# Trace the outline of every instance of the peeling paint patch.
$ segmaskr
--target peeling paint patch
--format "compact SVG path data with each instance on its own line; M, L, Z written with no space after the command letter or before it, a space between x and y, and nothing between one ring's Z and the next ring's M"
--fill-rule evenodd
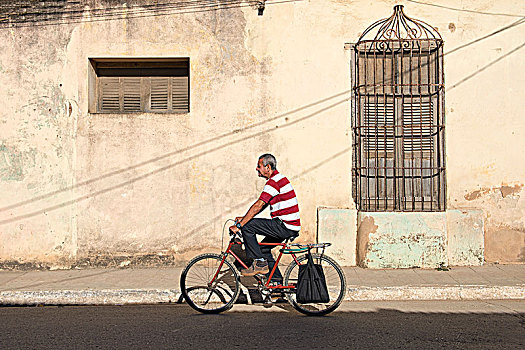
M14 147L9 147L3 144L0 147L0 180L5 181L22 181L24 178L25 169L35 166L36 158L36 149L31 149L28 151L21 151Z
M523 184L517 184L513 186L501 186L500 189L501 193L503 197L504 198L510 195L513 195L521 191Z
M517 184L513 186L506 185L490 188L484 187L478 190L467 193L464 197L466 200L471 201L481 198L481 197L491 193L499 192L502 196L504 198L508 196L512 196L520 192L525 184Z
M480 210L450 210L446 212L447 216L448 257L450 266L461 266L482 265L484 261L484 229L483 212Z
M485 258L487 262L510 263L525 262L525 229L506 225L494 225L490 224L486 229L485 238Z
M352 209L332 208L318 208L318 227L317 236L318 242L329 242L333 244L330 250L330 255L338 261L341 266L356 266L356 241L357 219L357 211Z
M365 267L366 265L365 259L369 250L369 234L376 234L378 227L374 222L374 218L370 216L365 216L361 221L358 228L357 237L357 248L356 257L358 266Z
M482 189L471 192L465 195L464 198L469 201L471 201L479 198L483 195L487 194L491 191L490 190L489 188L482 188Z

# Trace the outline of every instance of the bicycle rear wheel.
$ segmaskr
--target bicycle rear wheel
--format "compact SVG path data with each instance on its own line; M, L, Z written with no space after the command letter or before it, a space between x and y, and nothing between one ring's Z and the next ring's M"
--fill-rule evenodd
M346 292L346 281L344 273L340 266L331 258L323 254L311 253L315 264L319 264L322 266L326 280L330 300L326 303L297 303L295 289L285 293L289 303L298 311L308 315L319 316L327 314L335 310L343 300ZM284 276L284 285L297 285L299 266L294 260L290 264L287 269ZM299 264L306 264L307 258L306 254L297 258Z
M202 254L191 260L181 274L180 283L181 291L184 298L191 307L196 310L203 313L219 313L227 310L231 308L235 302L240 292L240 285L238 271L225 259L221 267L222 256L215 254Z

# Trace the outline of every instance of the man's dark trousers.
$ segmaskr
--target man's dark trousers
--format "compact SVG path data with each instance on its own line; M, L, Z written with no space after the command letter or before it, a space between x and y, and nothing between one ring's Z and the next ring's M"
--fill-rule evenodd
M266 258L270 272L267 274L267 278L275 265L275 260L270 250L276 246L259 246L257 241L256 234L266 236L260 243L280 243L288 238L297 236L299 232L287 228L281 220L277 218L269 219L254 218L244 225L241 230L248 257L253 259L262 258ZM282 281L283 278L278 267L272 277L272 281Z

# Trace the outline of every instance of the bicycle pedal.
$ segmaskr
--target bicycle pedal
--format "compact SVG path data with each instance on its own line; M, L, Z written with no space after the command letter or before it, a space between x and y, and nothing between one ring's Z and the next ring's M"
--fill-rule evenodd
M285 296L283 295L278 296L276 295L272 295L272 303L274 304L287 303L287 300Z

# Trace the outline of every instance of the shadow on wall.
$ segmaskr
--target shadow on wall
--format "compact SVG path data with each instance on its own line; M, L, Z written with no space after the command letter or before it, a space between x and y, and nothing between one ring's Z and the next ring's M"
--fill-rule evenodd
M39 215L77 203L120 188L155 175L203 156L254 138L308 120L348 101L348 97L343 97L349 94L349 90L342 92L260 122L241 129L234 130L169 153L139 163L128 167L107 173L92 179L85 180L73 185L0 208L0 213L15 209L47 199L51 199L59 194L84 187L121 174L134 173L137 169L191 150L197 149L202 146L216 143L222 141L226 138L230 140L215 147L211 150L203 151L127 180L112 186L103 188L72 199L31 212L0 220L0 225L4 225ZM290 178L296 179L314 170L327 162L348 152L351 147L347 147L333 155ZM289 116L325 102L333 103L293 120L289 120ZM285 117L286 122L281 125L250 133L246 135L245 132ZM246 205L254 199L251 199L231 209L236 209ZM206 223L191 231L194 233L210 223ZM211 221L218 219L226 213L222 213ZM331 102L338 97L344 98Z
M9 205L0 209L0 213L4 211L12 209L57 195L58 194L88 185L107 178L137 169L141 167L176 155L223 139L246 131L315 106L339 97L349 94L350 90L342 92L306 105L258 123L253 124L244 128L235 130L166 154L128 167L104 174L95 178L79 182L73 186L65 187L56 191L51 192L23 201ZM44 213L46 211L55 210L60 208L95 196L113 190L184 163L197 158L212 151L202 152L192 156L132 179L126 182L107 188L102 189L63 203L26 214L3 220L0 220L0 225L20 220ZM525 23L525 17L522 18L489 34L462 45L447 52L443 55L448 55L473 44L491 37L504 31ZM525 44L525 42L514 49L498 58L482 68L453 84L449 89L453 89L481 72L490 66L522 48ZM346 102L349 98L345 98L330 105L301 118L284 124L280 127L286 127L300 122L313 117L336 106ZM276 130L272 128L266 130L254 133L224 144L217 147L214 151L230 146L238 142L241 142Z

